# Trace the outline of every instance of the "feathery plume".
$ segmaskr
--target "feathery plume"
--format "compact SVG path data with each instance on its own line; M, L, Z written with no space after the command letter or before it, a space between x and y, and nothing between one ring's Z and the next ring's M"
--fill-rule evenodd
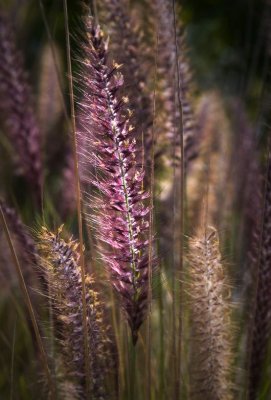
M63 353L70 378L74 380L77 384L81 399L84 399L85 365L83 346L82 296L82 283L79 262L80 255L77 251L79 243L71 238L67 241L61 238L61 234L63 226L61 226L55 234L43 227L39 236L40 246L48 279L50 283L54 307L58 321L62 324L61 339ZM94 282L92 276L86 275L86 295L89 349L89 360L92 386L91 390L93 399L104 399L106 392L105 384L111 361L109 356L110 352L109 348L110 342L107 332L104 316L103 307L94 288Z
M0 75L0 112L5 124L6 132L13 145L15 150L18 155L21 167L26 178L33 190L37 203L40 204L41 196L42 171L41 156L41 136L31 101L31 90L23 66L22 56L16 47L14 34L14 30L6 16L0 11L0 52L1 56Z
M191 329L192 333L191 352L192 363L191 370L192 374L191 379L192 384L191 393L193 399L219 400L227 400L232 398L229 377L230 364L232 359L230 333L230 318L229 289L224 268L221 262L221 258L219 247L218 235L216 229L212 227L207 227L205 232L201 231L198 235L190 240L188 257L190 270L189 295L191 307Z
M97 234L99 238L105 245L102 254L102 258L111 271L111 276L113 285L121 297L121 303L126 314L131 329L134 345L137 340L138 330L144 319L147 306L148 278L148 266L149 226L148 215L150 210L146 203L148 195L142 188L144 176L144 169L137 161L140 148L136 140L136 133L129 120L129 111L126 98L120 96L119 90L123 83L123 78L119 71L119 64L108 62L108 41L104 39L104 35L100 28L94 25L91 17L85 17L86 40L83 46L84 55L81 72L82 76L83 96L81 107L84 117L85 131L77 138L88 143L87 150L83 155L84 162L88 165L89 177L90 182L95 188L88 204L94 214L92 218L97 225Z

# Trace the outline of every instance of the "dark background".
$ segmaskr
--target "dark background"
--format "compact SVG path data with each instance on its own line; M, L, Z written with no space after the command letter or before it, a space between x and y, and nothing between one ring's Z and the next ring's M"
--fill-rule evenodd
M264 133L266 125L269 125L269 111L271 102L269 92L271 78L269 73L270 67L271 41L271 0L176 0L181 7L177 17L182 19L186 28L188 46L194 77L199 93L209 89L217 88L223 92L224 96L229 95L239 96L244 100L251 119L258 125L257 132ZM65 66L65 39L63 5L62 0L16 0L1 0L4 6L11 8L14 15L19 42L25 54L28 68L31 73L31 78L34 88L38 80L39 62L43 43L48 39L41 12L41 4L43 4L50 31L60 48ZM75 34L80 28L81 0L68 0L68 4L71 34ZM72 47L76 42L72 40Z
M198 80L205 88L215 83L225 87L225 81L232 83L228 90L241 90L252 73L260 79L262 76L265 58L264 53L271 28L270 17L270 7L268 1L258 0L177 0L182 9L181 15L186 27L191 56ZM16 2L10 2L13 9L14 16L20 32L20 40L28 55L28 59L33 62L37 61L40 42L46 38L46 34L40 11L40 0L20 0ZM63 6L62 1L44 1L43 2L51 32L58 42L64 45L64 29ZM80 7L80 1L74 0L68 0L71 31L76 30L81 12ZM8 5L8 1L2 0L3 4Z

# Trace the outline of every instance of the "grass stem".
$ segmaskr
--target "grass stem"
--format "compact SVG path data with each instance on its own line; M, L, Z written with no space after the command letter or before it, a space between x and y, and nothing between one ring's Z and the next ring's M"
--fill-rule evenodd
M54 385L48 363L48 358L46 353L44 347L40 332L32 304L26 285L22 272L21 266L14 247L9 231L3 210L0 204L0 218L4 231L11 253L12 258L15 266L19 282L23 295L30 317L32 323L38 346L41 356L43 367L48 384L50 398L53 400L56 399L55 385Z
M90 363L88 341L87 316L86 303L86 296L85 273L84 253L83 230L82 213L80 180L79 173L77 149L76 132L75 111L74 104L73 83L73 79L71 61L70 41L69 34L69 25L67 4L67 0L63 0L64 13L65 21L66 43L67 59L68 75L70 99L70 106L72 123L73 145L74 166L76 182L77 214L78 221L79 241L80 261L82 284L82 295L83 323L84 345L85 363L86 385L86 390L87 398L90 399L90 390L91 386L90 379Z

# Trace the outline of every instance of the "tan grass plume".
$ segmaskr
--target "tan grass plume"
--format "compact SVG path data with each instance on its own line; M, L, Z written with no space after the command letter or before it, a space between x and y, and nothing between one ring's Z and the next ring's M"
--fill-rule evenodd
M199 231L196 237L190 239L189 246L189 269L190 273L189 288L189 295L191 315L191 399L218 400L227 400L232 399L230 381L229 377L232 357L231 350L231 331L230 314L231 308L229 300L230 296L230 290L222 263L220 255L218 234L215 228L209 226Z

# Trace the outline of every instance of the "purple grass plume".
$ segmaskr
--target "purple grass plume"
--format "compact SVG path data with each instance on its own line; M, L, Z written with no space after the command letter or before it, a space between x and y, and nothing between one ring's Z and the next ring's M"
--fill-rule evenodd
M78 250L79 243L71 238L66 242L61 236L63 226L61 226L55 234L43 227L39 235L39 245L41 252L43 263L50 287L50 293L53 298L53 305L57 319L61 327L60 342L62 346L62 352L67 371L66 379L68 375L78 388L79 399L85 399L85 382L87 378L85 375L85 364L83 328L82 284L81 273L79 262L80 256ZM90 276L86 274L86 296L88 332L89 358L88 362L90 366L91 380L91 391L92 399L103 400L106 396L106 380L113 364L111 356L111 342L106 324L103 304L100 302L98 294L94 289L94 279Z
M145 317L148 303L148 273L149 261L153 267L153 257L149 255L149 221L150 208L147 203L148 193L143 190L144 168L139 162L141 148L138 144L135 130L130 122L131 112L128 107L128 99L119 94L123 84L123 76L119 71L120 65L108 60L108 42L99 26L95 26L91 17L86 17L84 21L86 34L85 42L82 48L83 54L80 83L83 91L83 97L81 101L81 111L84 117L84 131L78 134L78 140L87 143L82 159L89 172L89 180L94 188L87 204L90 210L90 223L94 223L98 237L104 245L101 251L103 260L110 271L112 283L118 293L130 327L134 345L138 337L138 331Z
M41 135L32 104L32 94L24 68L23 63L22 56L16 46L16 42L14 34L14 29L7 17L0 11L0 52L1 56L0 71L0 114L5 126L5 131L11 142L18 157L19 164L23 174L31 187L37 203L40 206L41 198L42 173L41 150Z

